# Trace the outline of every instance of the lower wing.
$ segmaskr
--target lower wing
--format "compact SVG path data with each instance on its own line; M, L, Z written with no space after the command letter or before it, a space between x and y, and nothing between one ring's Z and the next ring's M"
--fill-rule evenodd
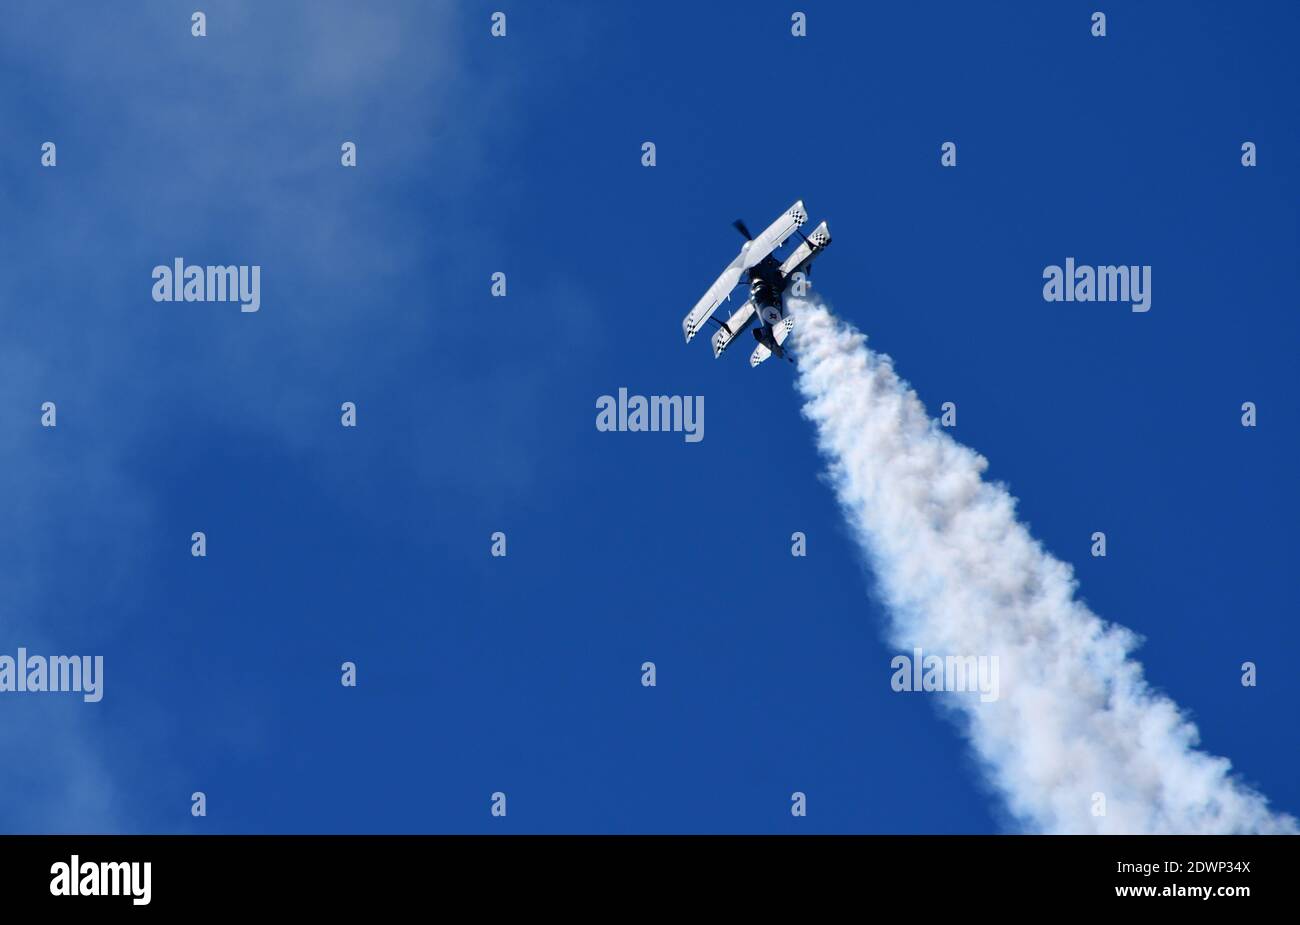
M783 277L787 277L793 273L801 270L806 271L813 258L830 243L831 238L826 222L822 222L782 263L781 272Z
M720 357L722 353L734 338L752 324L757 314L756 309L752 300L748 300L728 318L724 325L717 330L711 339L715 358Z

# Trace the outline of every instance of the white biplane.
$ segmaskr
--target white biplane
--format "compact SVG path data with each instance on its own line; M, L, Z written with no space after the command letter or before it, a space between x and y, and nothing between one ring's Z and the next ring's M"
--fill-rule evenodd
M739 253L681 323L688 343L707 320L718 327L712 338L713 353L718 358L738 334L755 324L753 334L758 343L749 359L752 368L774 355L787 358L783 345L795 322L785 311L783 296L795 273L807 274L812 261L831 241L827 224L823 221L809 237L799 230L808 219L802 201L798 201L755 238L741 220L733 224L747 240ZM742 283L742 276L747 276L750 297L723 322L712 314L723 301L729 299L734 288ZM772 255L796 232L802 241L783 261Z

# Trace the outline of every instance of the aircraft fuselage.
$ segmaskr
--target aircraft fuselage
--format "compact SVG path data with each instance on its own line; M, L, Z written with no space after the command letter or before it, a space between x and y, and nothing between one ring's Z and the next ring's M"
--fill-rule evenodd
M783 356L783 351L773 338L772 327L781 322L784 313L782 297L788 279L782 275L779 261L769 255L750 271L750 298L754 303L760 324L753 329L755 339L769 347L777 357Z

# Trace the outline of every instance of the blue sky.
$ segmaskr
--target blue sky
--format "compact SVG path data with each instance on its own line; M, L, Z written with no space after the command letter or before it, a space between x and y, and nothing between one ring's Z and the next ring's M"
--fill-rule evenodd
M760 227L798 197L835 235L813 278L818 291L894 360L930 408L958 403L956 438L984 454L1044 546L1074 566L1091 609L1142 634L1147 676L1194 717L1206 745L1286 811L1299 811L1294 561L1297 265L1294 5L1114 4L1104 40L1089 36L1089 5L807 5L808 37L789 35L791 4L209 3L207 38L190 37L188 10L169 3L25 5L8 10L2 36L3 202L11 230L0 258L0 426L9 476L0 492L0 649L104 655L105 698L3 696L3 831L260 832L992 832L1010 827L956 731L927 698L892 693L882 610L830 493L786 369L681 344L680 319L736 251L735 216ZM151 301L151 267L174 259L262 266L262 309ZM1153 308L1042 301L1042 269L1066 259L1153 265ZM595 430L595 399L617 391L705 396L705 440ZM509 35L489 37L490 12L505 7ZM957 142L958 168L939 167L939 144ZM359 427L339 427L341 402L357 402ZM39 427L39 406L58 402L59 427ZM1087 555L1093 530L1108 533L1108 557ZM358 168L338 165L343 140L358 143ZM1259 405L1259 427L1239 426L1242 401ZM489 795L507 792L509 816L490 818ZM806 820L788 813L793 790L809 794ZM1259 664L1258 688L1238 683L1243 660ZM189 556L192 531L207 532L209 556ZM359 665L355 690L338 684L343 660ZM58 143L58 167L38 166L45 140ZM1245 140L1259 145L1259 167L1239 166ZM788 555L794 530L808 534L808 557ZM658 687L639 685L642 661L658 664ZM495 530L508 533L508 557L488 555ZM508 273L508 297L489 296L494 271ZM190 817L194 790L208 794L208 817ZM641 167L641 142L657 144L657 167Z

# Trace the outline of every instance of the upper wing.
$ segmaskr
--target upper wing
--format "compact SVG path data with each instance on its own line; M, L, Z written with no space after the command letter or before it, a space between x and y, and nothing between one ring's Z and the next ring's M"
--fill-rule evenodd
M704 322L736 286L745 267L741 265L744 252L728 266L682 322L682 326L686 341L690 341Z
M746 245L742 252L746 269L755 266L774 250L781 246L790 235L807 220L807 214L801 200L795 203L761 233Z

